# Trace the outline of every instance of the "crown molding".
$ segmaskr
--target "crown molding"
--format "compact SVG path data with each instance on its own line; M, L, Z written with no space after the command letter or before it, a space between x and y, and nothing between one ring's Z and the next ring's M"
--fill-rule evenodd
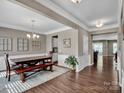
M67 26L64 27L50 31L45 33L46 35L55 33L60 32L67 30L74 29L70 27L65 27Z
M76 18L69 13L65 10L57 5L53 2L51 1L53 0L42 0L42 2L39 0L34 0L37 2L44 5L45 6L59 14L64 17L68 19L73 22L87 31L88 29L88 27L81 22Z
M43 0L43 1L39 3L38 1L40 0L32 0L34 1L30 0L28 2L32 4L34 3L38 3L42 6L43 5L49 9L53 11L67 19L71 21L69 22L73 22L71 23L77 25L72 27L74 28L75 29L79 26L87 31L88 27L87 26L83 24L78 20L66 11L52 2L52 1L47 0ZM7 0L11 2L19 5L30 10L40 14L52 19L52 18L38 10L29 6L30 5L25 4L24 0ZM71 27L73 26L69 26Z
M77 24L68 19L63 16L62 16L51 9L40 3L35 1L36 0L7 0L10 1L23 7L35 12L39 14L49 18L60 23L73 28L75 29L79 26Z
M120 23L121 10L122 4L122 0L119 0L120 2L118 6L119 6L118 11L118 16L117 20L118 18L118 23L114 25L111 25L100 28L93 28L93 29L85 25L73 16L70 14L65 10L57 5L53 2L49 0L43 0L42 2L39 0L34 0L41 3L47 7L51 9L57 13L67 18L77 24L81 27L87 31L91 31L89 32L99 30L104 30L114 28L119 27Z
M99 28L89 29L89 32L93 32L103 30L111 29L115 28L119 28L119 24L114 24L116 25L111 25Z
M30 3L35 2L36 3L40 3L38 4L43 5L49 9L62 16L66 18L71 21L71 22L77 24L75 25L79 26L85 30L90 32L94 31L103 30L115 28L119 27L120 23L121 10L122 4L122 0L118 0L120 1L119 6L118 15L117 20L118 18L118 23L114 25L105 26L104 28L104 26L100 28L91 28L87 26L81 22L73 16L70 14L65 10L57 5L53 2L51 1L53 0L41 0L43 1L38 0L34 0L34 1L29 0L28 3L30 1ZM22 1L20 0L8 0L13 2L14 2L14 3L22 5L22 6L31 10L38 13L42 14L46 16L45 14L40 12L37 10L30 7L31 6L23 5L25 4L20 2ZM22 0L23 3L24 0Z
M108 29L104 30L106 29L97 31L90 32L91 35L95 35L106 34L117 33L119 28L110 28L112 29Z
M42 32L37 30L34 32L34 30L25 28L23 27L11 25L4 23L0 23L0 27L8 28L22 31L30 32L41 34L47 35L50 34L60 32L67 30L73 29L73 28L65 26L64 27L53 30L48 31L46 32Z
M46 33L40 32L42 31L35 30L36 31L34 32L35 31L31 29L23 28L25 27L16 26L4 23L0 23L0 27L8 28L17 30L29 32L37 33L46 35L44 34Z

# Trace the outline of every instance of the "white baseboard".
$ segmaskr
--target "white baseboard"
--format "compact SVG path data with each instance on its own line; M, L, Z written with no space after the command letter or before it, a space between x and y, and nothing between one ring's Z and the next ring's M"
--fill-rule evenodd
M88 67L86 66L83 67L79 69L76 69L76 72L78 72L82 71L85 67Z
M94 63L90 63L89 66L95 65L94 64Z
M76 72L80 72L81 71L88 66L89 66L89 59L90 61L89 55L85 55L78 57L79 65L77 67Z
M77 71L75 72L79 72L86 68L86 67L94 65L94 63L90 63L90 64L83 67Z

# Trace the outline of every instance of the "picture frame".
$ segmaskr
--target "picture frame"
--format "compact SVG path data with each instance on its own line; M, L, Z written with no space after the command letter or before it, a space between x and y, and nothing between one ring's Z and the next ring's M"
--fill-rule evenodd
M63 39L63 47L66 48L71 48L71 38L67 38L69 39Z

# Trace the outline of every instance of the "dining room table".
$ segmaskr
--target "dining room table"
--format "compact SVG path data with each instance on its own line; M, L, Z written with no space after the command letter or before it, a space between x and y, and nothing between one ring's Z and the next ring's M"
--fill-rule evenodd
M20 80L23 82L25 82L25 79L29 76L26 76L26 72L34 72L34 73L38 72L42 70L46 70L49 65L50 67L50 71L52 71L53 65L52 60L52 56L48 56L44 55L45 56L37 56L27 57L15 58L11 58L10 61L14 64L18 66L20 66L20 68L15 72L19 72L17 74L21 75L20 76ZM33 74L29 75L30 76Z

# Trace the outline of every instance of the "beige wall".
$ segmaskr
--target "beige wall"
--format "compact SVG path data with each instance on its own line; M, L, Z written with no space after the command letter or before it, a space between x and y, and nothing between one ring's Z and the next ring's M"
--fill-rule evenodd
M40 35L41 45L41 50L39 51L33 51L32 48L32 39L29 39L29 51L22 52L18 52L17 49L17 39L18 37L27 38L26 34L27 36L27 32L29 34L33 34L30 32L28 32L17 30L5 28L0 27L0 37L7 37L12 38L12 51L8 52L11 54L22 54L37 53L46 53L46 35L38 34ZM0 55L4 55L2 54L6 51L1 52L3 51L0 51Z
M123 16L120 22L122 23L120 23L121 25L120 24L119 34L122 34L120 35L119 35L119 39L120 41L118 42L123 43L123 44L120 44L120 46L123 46L123 47L120 48L122 48L121 51L124 51L124 5L124 0L122 0L123 5L122 3L123 7ZM122 62L122 68L124 73L124 52L122 54L122 59L123 57ZM124 89L123 88L123 90L124 90Z
M123 48L122 51L123 52L122 57L122 68L124 72L124 41L122 41L123 46L121 47Z
M47 35L47 51L51 51L52 50L51 46L52 46L51 42L52 42L51 40L52 36L58 35L58 42L59 44L58 43L59 49L59 53L62 54L74 54L80 56L82 56L84 54L89 54L90 51L89 50L90 46L89 48L89 37L90 35L83 29L76 30L72 29L64 31L51 34ZM72 46L71 48L64 48L63 45L63 39L64 39L67 38L71 38L71 42Z
M80 28L78 28L78 30L73 29L67 30L60 32L47 35L47 51L51 51L52 50L51 46L52 46L51 42L52 42L51 40L52 36L57 35L58 35L58 53L59 51L58 58L58 65L66 67L68 67L64 62L66 58L70 55L75 55L78 59L79 65L77 65L76 70L76 72L79 72L80 71L90 64L91 64L89 57L90 54L88 53L90 52L89 49L90 48L89 45L89 36L90 36L84 29ZM65 38L71 38L71 48L64 48L63 45L63 39L67 39Z
M59 54L64 54L71 55L82 56L84 54L89 54L90 51L89 50L90 46L89 48L89 36L90 36L84 29L80 28L77 30L73 29L67 30L60 32L58 32L47 35L47 52L52 50L52 45L51 41L52 43L51 39L52 41L52 36L54 36L58 35L58 50ZM63 45L63 39L67 39L65 38L71 38L71 46L72 44L71 48L64 48Z
M117 40L112 40L114 41L108 41L108 50L109 48L108 53L109 55L113 55L113 43L115 43L116 42L117 44Z
M80 29L79 31L78 34L78 45L79 43L78 48L78 56L82 56L83 54L83 33Z
M59 65L63 66L65 65L64 60L65 62L65 58L66 58L70 55L75 55L79 60L79 64L76 71L77 71L77 72L81 70L87 66L89 65L89 58L88 51L89 51L88 49L89 45L88 47L89 42L88 37L89 39L88 35L89 36L85 31L86 30L81 29L77 30L73 29L67 30L60 32L55 33L47 35L42 35L40 34L41 46L41 48L42 46L41 51L32 51L32 41L30 38L29 43L29 51L25 52L18 52L17 49L17 38L20 37L27 38L27 33L31 34L33 33L21 31L12 29L4 28L0 28L0 37L9 37L13 39L13 50L10 52L9 53L16 56L17 55L36 54L45 53L52 50L52 43L51 45L52 36L57 35L58 35L58 49L59 57L58 55L59 59ZM71 38L71 48L64 48L63 43L63 39L69 39L67 38ZM4 52L0 52L0 55L3 55ZM30 55L26 55L28 56Z
M89 35L84 29L80 28L78 32L78 55L81 56L88 54L86 55L88 55L90 51L89 50L89 37L90 39Z
M89 48L90 48L89 44L92 43L88 41L92 40L90 38L91 35L85 30L81 28L79 28L78 35L78 54L79 66L78 64L77 72L81 71L83 69L88 66L92 64L91 60L92 58L91 57L91 53L89 52L91 52Z
M70 55L74 55L78 56L78 31L74 29L69 29L71 30L66 30L64 31L51 34L47 35L47 52L52 50L52 44L51 41L52 43L51 39L52 41L52 36L58 35L58 53L61 54ZM67 38L71 38L71 48L64 48L63 43L63 39L69 39Z

